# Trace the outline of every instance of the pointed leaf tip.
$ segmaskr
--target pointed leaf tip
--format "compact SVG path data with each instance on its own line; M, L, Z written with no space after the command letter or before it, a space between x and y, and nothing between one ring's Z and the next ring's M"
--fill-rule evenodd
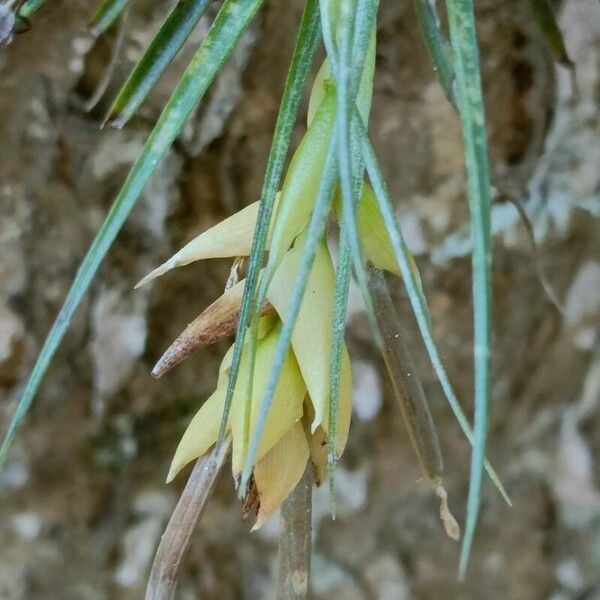
M63 306L44 343L10 423L0 450L0 467L5 460L15 436L27 413L55 353L68 328L70 320L75 312L116 236L139 198L142 191L158 164L182 129L188 117L196 106L242 34L258 11L264 0L248 0L242 3L235 0L225 0L203 41L168 102L105 220L80 266ZM33 11L35 7L32 1L29 10Z
M210 3L210 0L178 0L173 8L164 21L145 52L132 71L114 101L104 122L120 129L134 114L187 40Z

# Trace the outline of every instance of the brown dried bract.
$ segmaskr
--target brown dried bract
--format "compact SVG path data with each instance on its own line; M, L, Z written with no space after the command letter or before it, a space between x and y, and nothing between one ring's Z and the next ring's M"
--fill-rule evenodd
M153 376L158 378L185 359L194 351L216 342L225 337L233 334L237 327L243 294L245 281L240 281L228 290L189 324L179 337L172 343L159 360L152 371ZM262 314L267 314L273 312L273 307L267 302L263 307Z
M243 520L247 520L249 518L256 518L260 507L260 500L258 490L253 475L252 475L249 482L248 488L242 502L242 516Z

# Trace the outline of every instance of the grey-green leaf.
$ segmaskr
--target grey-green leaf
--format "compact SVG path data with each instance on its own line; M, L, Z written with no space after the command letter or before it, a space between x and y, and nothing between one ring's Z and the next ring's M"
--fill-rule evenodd
M189 115L197 104L264 0L226 0L214 21L204 41L186 70L146 143L81 265L61 310L46 340L27 383L0 449L0 467L5 460L15 435L29 408L71 319L81 300L93 280L102 261L158 164L182 129Z
M19 15L24 18L28 19L40 8L45 4L47 0L27 0L22 6L19 11Z
M461 117L467 177L472 241L472 281L474 336L474 367L475 371L474 392L474 435L466 523L459 565L459 576L464 577L469 558L479 512L488 424L488 406L490 394L491 312L492 295L491 288L491 191L484 106L480 72L474 9L472 0L447 0L447 5L457 87L458 108Z
M423 292L418 274L414 269L414 262L396 220L393 206L375 154L362 123L356 118L355 122L361 131L362 147L368 174L372 184L378 203L407 292L424 343L434 370L450 406L463 432L472 445L474 442L473 432L456 395L446 372L434 339L427 303ZM512 505L510 499L491 465L486 461L486 469L491 479L508 505Z
M456 99L454 86L455 82L454 70L452 62L452 54L450 46L441 29L439 18L435 10L435 3L430 0L414 0L415 8L420 29L437 78L451 104L456 107Z
M550 51L555 61L565 66L572 68L574 64L567 51L563 36L552 8L547 0L530 0L530 4L536 22L539 28L545 43Z
M104 0L98 7L93 14L90 21L89 27L93 35L97 36L109 29L110 27L128 6L131 0Z
M351 256L345 221L340 228L340 240L336 268L334 303L332 323L332 338L330 364L328 436L329 441L327 467L329 482L331 513L335 517L336 506L335 499L335 477L337 458L337 417L340 393L341 364L344 342L345 326L351 269Z
M168 15L146 51L129 76L112 105L106 119L106 123L118 128L122 128L136 111L165 70L173 60L191 33L208 6L211 0L180 0Z

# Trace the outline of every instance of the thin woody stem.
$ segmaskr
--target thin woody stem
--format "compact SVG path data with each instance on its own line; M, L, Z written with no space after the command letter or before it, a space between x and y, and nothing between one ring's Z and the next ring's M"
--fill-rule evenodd
M392 385L393 391L409 435L411 444L425 477L431 481L441 473L443 465L439 441L429 406L408 345L405 339L395 307L386 281L382 271L369 265L368 274L368 286L374 300L375 314L382 341L381 351Z
M229 452L232 438L228 438L222 445L219 450L215 449L210 453L199 458L190 476L162 537L153 563L147 586L145 600L173 600L177 583L177 572L182 558L186 551L195 526L202 515L215 484L219 473Z
M307 598L311 559L311 525L313 472L309 462L303 476L296 487L282 505L281 511L282 529L279 545L277 588L275 596L277 600L301 600Z

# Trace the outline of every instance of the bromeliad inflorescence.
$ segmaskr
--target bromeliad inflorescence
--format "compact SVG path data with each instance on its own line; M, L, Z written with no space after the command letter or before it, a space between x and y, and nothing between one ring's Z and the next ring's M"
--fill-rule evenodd
M265 302L255 312L255 332L245 340L225 432L232 438L232 469L235 482L239 483L245 463L251 468L251 488L248 498L257 500L258 516L256 527L284 500L299 481L310 458L316 483L320 484L327 477L328 451L336 461L341 456L347 439L351 413L351 379L350 362L346 347L342 347L339 389L332 408L330 391L333 326L336 276L328 247L322 232L316 247L295 321L289 347L285 352L277 382L263 426L258 427L262 403L288 311L307 241L309 224L335 126L336 108L335 86L326 60L315 79L308 114L308 129L292 159L281 189L274 202L274 217L267 240L268 259L260 273L261 288L266 290ZM250 256L260 205L256 202L201 234L142 280L140 286L173 269L206 258L245 257ZM245 283L242 279L225 290L224 294L196 318L168 349L152 371L159 377L195 350L233 332L238 325ZM177 449L168 477L169 481L189 462L204 454L217 440L225 406L234 348L222 360L216 389L192 420ZM372 191L365 183L358 209L358 221L367 259L381 267L396 270L393 253ZM375 40L372 34L359 98L363 116L367 119L371 95ZM256 436L260 439L255 452L249 456L249 441ZM344 213L337 193L334 214ZM334 194L329 191L328 206L333 207ZM333 412L336 423L332 431L329 417Z
M216 389L191 422L176 451L168 478L214 445L221 450L231 442L233 476L247 507L258 504L258 526L287 497L310 460L318 484L328 476L333 489L336 462L344 450L351 417L351 366L343 338L350 277L353 271L404 416L412 445L424 475L442 499L442 514L449 533L456 537L459 531L447 508L439 477L443 465L435 429L381 270L401 276L431 363L451 408L473 448L466 523L459 571L464 574L476 525L484 469L509 503L504 489L485 456L491 336L490 178L473 0L445 0L449 39L445 34L433 0L414 0L420 28L439 80L462 122L473 243L474 397L475 414L473 429L463 411L439 356L420 279L397 222L395 212L367 132L373 85L377 0L306 0L279 112L260 200L200 235L139 283L144 283L172 269L200 259L230 257L246 263L245 279L235 282L182 333L157 364L153 373L158 377L196 349L236 332L235 342L222 361ZM43 346L0 447L1 466L73 316L113 242L155 170L255 16L265 0L224 0L200 45L173 92L81 264L63 306ZM128 122L183 45L209 5L209 0L178 0L110 108L105 123L121 128ZM303 92L321 39L328 55L315 79L310 96L307 131L282 175ZM531 0L532 13L558 62L571 64L548 0ZM130 0L103 0L93 18L93 32L103 32L125 14ZM18 14L25 23L46 1L8 2L0 42L11 37ZM333 262L325 228L331 219L339 225L339 242Z
M364 134L371 103L375 54L375 23L356 28L358 76L352 77L348 21L352 16L346 4L325 3L321 18L328 55L316 76L310 96L307 131L292 157L280 191L272 197L272 219L264 218L264 203L255 202L197 237L141 281L140 286L173 269L201 259L251 257L247 280L238 281L191 323L157 363L152 374L158 377L197 349L237 330L237 340L222 361L216 390L194 417L177 448L168 477L170 481L180 469L229 435L232 441L232 472L246 506L258 506L257 527L285 499L299 481L310 459L318 485L328 475L333 489L336 463L344 450L351 416L351 365L343 340L344 320L351 263L359 281L406 423L411 441L424 475L442 500L443 519L448 533L457 539L460 530L448 510L440 477L442 462L435 428L408 350L399 335L393 306L386 301L387 285L378 268L404 277L427 340L431 340L429 318L417 269L397 226L390 202ZM335 269L327 246L326 224L331 215L340 227L340 244ZM446 379L450 402L468 436L472 433ZM350 186L343 186L344 126L348 148L346 169ZM363 178L365 166L379 193L379 198ZM351 118L339 116L355 105ZM438 358L438 375L446 377ZM343 67L347 78L339 77ZM500 484L488 464L493 479Z

